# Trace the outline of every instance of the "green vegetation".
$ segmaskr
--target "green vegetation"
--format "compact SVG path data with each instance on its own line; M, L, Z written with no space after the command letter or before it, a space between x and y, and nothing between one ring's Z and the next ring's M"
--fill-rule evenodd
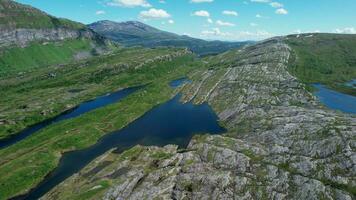
M77 29L81 29L85 28L85 25L80 23L71 21L66 19L59 19L51 16L37 9L30 6L26 6L15 2L11 0L0 0L0 11L1 15L0 20L0 26L10 27L17 28L36 28L34 29L43 28L62 28Z
M300 37L293 36L289 36L286 41L292 48L294 52L291 58L290 72L297 77L303 82L308 84L313 83L321 83L339 91L351 94L356 96L356 90L350 87L346 87L344 83L356 78L356 35L319 34L313 34L313 36L307 35L300 35Z
M155 79L157 75L162 75L169 72L172 68L166 68L164 62L160 63L155 63L136 69L135 68L147 60L162 55L169 55L178 50L174 49L166 48L153 49L132 48L120 50L114 54L92 58L78 63L65 65L60 67L51 66L44 68L40 68L34 71L20 76L14 75L0 81L0 90L3 95L0 96L0 118L6 119L4 125L0 126L0 138L5 137L18 132L28 126L39 122L56 115L77 105L81 102L89 100L97 96L123 88L135 85L139 85ZM184 63L192 60L192 56L186 56L171 62L174 65L184 65Z
M6 199L25 192L37 184L57 166L62 153L72 150L81 149L92 145L106 133L119 129L141 116L147 111L171 98L175 91L167 85L170 80L183 76L193 69L202 65L199 61L195 61L193 56L188 54L174 58L170 61L158 61L150 63L136 69L138 63L159 55L173 54L177 49L162 48L153 50L143 49L125 49L116 54L97 58L77 65L70 65L59 68L45 68L29 74L25 80L9 79L1 84L2 88L6 93L1 99L1 104L5 105L9 111L13 108L36 100L35 105L51 105L56 114L63 109L67 103L78 103L94 96L120 88L150 83L149 85L119 102L87 113L77 118L66 120L50 126L22 141L10 147L0 151L0 199ZM40 119L39 114L34 111L26 115L28 119L22 122L23 126ZM75 97L66 90L79 88L88 89L80 96ZM43 78L43 74L53 70L58 75L54 78ZM18 118L23 111L8 112L9 115ZM47 103L51 99L56 99L55 103ZM7 130L19 129L14 126ZM6 129L2 133L6 135Z
M24 48L18 47L10 48L1 52L0 53L0 77L5 75L12 74L16 72L30 71L36 68L42 67L46 67L50 65L60 64L64 64L74 60L76 54L85 52L89 55L93 54L93 50L91 46L91 41L86 39L79 39L77 40L68 40L60 42L54 42L43 44L38 42L34 42L28 46Z

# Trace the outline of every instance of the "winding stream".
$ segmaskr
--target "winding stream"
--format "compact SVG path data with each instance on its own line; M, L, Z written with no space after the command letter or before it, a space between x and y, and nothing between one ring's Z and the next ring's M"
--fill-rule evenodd
M112 149L117 147L116 152L122 152L138 144L149 146L149 145L162 146L169 144L175 144L182 148L186 147L194 134L203 133L220 134L226 130L219 125L217 117L208 104L196 105L190 103L182 104L179 100L181 95L178 95L169 101L161 105L156 107L149 111L141 117L124 128L106 135L102 138L94 145L85 149L71 152L64 154L58 167L42 182L35 188L26 195L13 198L16 199L38 199L57 185L75 173L79 171L97 157ZM182 85L186 81L180 81Z
M36 132L52 124L68 119L74 118L93 110L119 101L125 97L143 87L130 87L132 88L127 88L110 94L98 97L90 101L85 102L76 107L65 112L53 118L44 121L29 127L18 133L6 139L0 140L0 149L5 148L14 144L26 138Z

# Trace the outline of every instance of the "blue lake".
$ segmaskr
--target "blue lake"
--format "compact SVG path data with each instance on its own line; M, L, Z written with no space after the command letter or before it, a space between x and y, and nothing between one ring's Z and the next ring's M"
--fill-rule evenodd
M190 103L182 104L179 100L181 95L178 95L169 101L152 109L141 117L122 129L109 133L103 137L94 145L85 149L64 154L59 165L53 172L49 174L47 178L35 188L25 195L13 199L37 199L42 196L64 180L80 170L93 160L111 149L116 148L116 152L120 153L139 144L149 146L149 145L162 146L169 144L175 144L182 148L186 147L193 136L193 135L201 133L220 134L226 131L218 123L217 117L208 104L196 105Z
M52 124L68 119L74 118L93 110L119 101L130 94L143 87L133 87L125 89L106 95L98 97L93 100L85 102L76 107L61 114L51 119L49 119L29 127L18 133L6 139L0 140L0 149L7 147L16 143L26 138L36 132Z
M354 96L345 94L329 89L325 86L321 84L313 84L314 87L319 90L314 93L324 105L331 109L339 110L343 112L348 113L356 114L356 97Z
M193 82L185 77L183 78L177 79L170 82L170 86L173 88L177 88L182 85L186 83L190 83Z

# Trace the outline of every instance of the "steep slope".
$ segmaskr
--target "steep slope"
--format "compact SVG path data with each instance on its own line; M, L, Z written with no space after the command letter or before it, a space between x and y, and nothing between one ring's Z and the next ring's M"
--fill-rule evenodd
M283 38L275 38L238 51L232 51L205 60L211 68L196 71L189 75L193 83L185 86L182 91L184 95L182 100L198 103L206 101L212 106L229 132L221 136L200 136L193 139L186 150L178 150L173 146L167 146L163 148L138 146L119 155L112 150L94 161L79 173L75 174L46 195L44 199L58 198L63 199L79 198L128 199L162 198L173 199L351 199L356 196L356 183L354 178L356 174L356 157L355 148L356 118L324 109L306 89L304 84L300 82L288 72L288 62L292 51Z
M30 6L20 4L10 0L0 0L0 76L20 71L26 71L38 67L46 66L54 64L60 64L89 57L96 54L107 52L109 43L105 39L86 27L85 25L65 19L58 19ZM24 59L18 60L19 57Z
M166 46L183 47L187 47L194 52L201 55L214 54L220 53L234 48L238 48L242 46L251 43L249 42L231 42L211 41L207 41L199 39L192 38L187 36L182 36L175 34L159 30L153 27L147 25L140 22L135 21L131 21L119 23L110 21L99 21L88 26L96 32L105 36L113 40L128 46L141 45L147 47Z

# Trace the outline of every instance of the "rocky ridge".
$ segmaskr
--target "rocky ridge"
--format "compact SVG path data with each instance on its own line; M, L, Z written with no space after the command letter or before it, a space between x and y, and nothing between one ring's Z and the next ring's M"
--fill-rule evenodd
M14 45L18 46L23 47L27 46L30 42L35 41L45 42L58 41L69 39L77 39L81 38L94 39L99 38L95 33L89 30L78 30L61 28L51 29L27 29L22 28L18 29L2 29L0 32L0 48L6 47Z
M138 146L119 155L113 150L98 158L80 172L71 177L48 193L43 199L59 199L78 198L86 195L91 198L114 199L279 199L341 199L350 200L355 199L356 191L356 142L355 138L356 128L356 117L324 109L296 78L289 74L287 68L291 50L282 38L274 38L238 51L232 51L206 60L209 70L193 72L190 76L193 81L182 89L183 101L193 101L197 103L207 101L217 113L221 122L229 130L226 134L218 136L203 135L193 138L186 150L177 150L177 147L170 145L162 148Z

